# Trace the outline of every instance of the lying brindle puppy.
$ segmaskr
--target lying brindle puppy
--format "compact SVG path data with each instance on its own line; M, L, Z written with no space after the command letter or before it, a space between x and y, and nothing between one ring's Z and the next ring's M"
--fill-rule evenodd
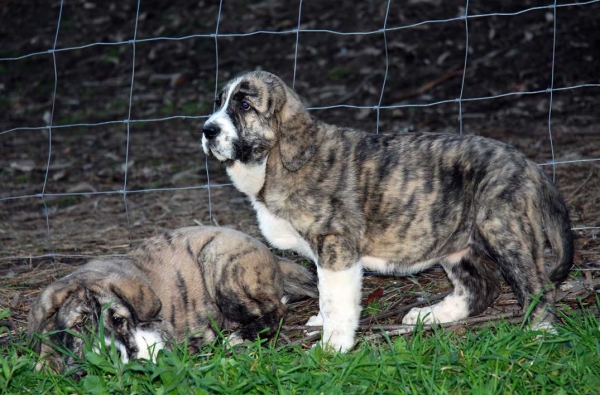
M56 350L56 345L69 349L78 357L82 357L84 341L78 332L98 333L100 316L103 320L106 343L115 345L123 361L139 358L151 359L171 339L182 343L189 336L189 344L198 346L202 341L212 341L215 337L214 323L220 328L237 328L228 338L230 346L246 340L254 341L259 333L267 328L267 336L275 330L285 313L285 302L317 296L315 277L306 268L272 254L265 245L247 235L231 229L211 227L187 227L150 238L124 258L103 258L92 261L44 289L30 310L27 332L33 342L34 349L56 370L65 370L74 366L76 362L75 357L63 355ZM48 334L46 342L33 334Z
M316 262L319 282L320 314L309 324L323 324L323 340L336 350L347 351L352 347L359 319L363 268L388 273L414 273L441 263L455 289L442 301L430 307L412 309L403 319L404 324L414 324L420 317L425 323L454 321L483 312L500 293L499 273L508 281L521 305L526 306L538 298L530 316L534 328L550 328L553 318L550 310L554 302L556 285L566 278L573 263L573 242L568 213L560 193L540 168L512 147L494 140L470 135L413 133L376 135L327 124L311 117L296 94L278 76L260 71L246 74L229 82L216 98L217 110L204 124L202 143L204 152L224 163L234 185L251 199L263 235L275 247L297 251ZM546 237L557 255L553 263L545 261L543 255Z

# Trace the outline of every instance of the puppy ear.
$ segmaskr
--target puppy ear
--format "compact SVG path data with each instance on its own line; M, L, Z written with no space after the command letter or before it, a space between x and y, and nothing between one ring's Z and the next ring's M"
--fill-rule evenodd
M162 307L162 303L149 284L139 279L113 276L110 276L104 279L102 287L106 287L125 302L131 306L132 310L140 321L148 321L156 318Z
M315 126L309 115L297 94L288 87L282 81L283 91L283 101L278 113L279 131L279 146L282 163L289 170L293 172L301 168L314 154L316 149L315 142Z
M53 319L60 307L69 296L81 286L78 281L66 281L58 280L45 288L30 308L28 322L26 332L32 347L36 352L40 353L41 343L33 335L36 333L41 334L55 330L55 323Z

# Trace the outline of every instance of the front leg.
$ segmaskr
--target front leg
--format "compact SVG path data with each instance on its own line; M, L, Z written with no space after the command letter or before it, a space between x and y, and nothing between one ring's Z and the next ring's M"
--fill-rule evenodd
M358 326L361 307L362 265L359 259L357 244L346 238L335 235L329 235L316 239L314 244L319 260L317 266L320 311L319 316L322 320L323 326L322 343L324 347L335 351L346 352L350 350L354 344L355 332Z
M340 270L328 269L319 266L317 269L318 279L320 315L323 320L322 344L333 351L348 352L354 344L355 332L358 326L361 309L362 265L358 260L349 268Z

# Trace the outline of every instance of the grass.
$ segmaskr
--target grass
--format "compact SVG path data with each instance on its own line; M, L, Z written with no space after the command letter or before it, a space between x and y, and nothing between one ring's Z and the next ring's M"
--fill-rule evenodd
M15 182L18 183L29 183L32 179L31 175L30 173L26 173L24 174L19 175L15 178Z
M379 299L367 303L363 310L363 314L369 316L376 315L384 311L389 305L389 303L383 300Z
M203 348L199 354L189 355L183 346L171 351L160 351L157 363L121 363L115 351L100 355L89 352L81 365L88 375L78 380L68 375L45 374L34 371L36 356L24 346L20 340L1 347L0 392L12 393L61 394L81 393L102 394L118 393L197 394L217 393L238 394L389 394L595 394L600 392L600 320L588 311L578 310L562 314L563 324L557 326L558 335L524 331L517 325L505 323L460 334L440 329L429 332L416 330L412 336L386 339L378 343L361 343L353 352L344 355L324 353L319 346L308 351L298 347L281 347L273 342L263 345L251 344L231 353L216 344Z

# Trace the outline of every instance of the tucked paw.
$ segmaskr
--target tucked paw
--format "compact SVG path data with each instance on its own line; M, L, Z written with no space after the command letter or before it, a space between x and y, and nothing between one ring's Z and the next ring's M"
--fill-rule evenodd
M402 324L407 325L414 325L420 320L424 324L430 324L438 321L436 319L433 315L432 309L428 307L424 308L418 308L414 307L404 317L402 320Z
M305 325L308 326L322 326L323 324L323 317L320 313L314 316L311 316L308 320Z
M235 332L226 338L226 345L228 348L232 348L244 342L244 340L238 332Z
M416 324L419 318L423 324L443 323L454 322L468 317L469 311L466 296L462 295L458 295L450 294L443 301L434 305L421 308L412 308L409 312L403 319L403 324L412 325Z
M559 334L552 323L542 321L531 326L531 330L536 331L542 331L550 334L557 335Z
M323 324L323 319L321 314L319 313L318 315L312 316L308 320L305 325L308 326L322 326ZM319 330L313 331L305 330L305 335L310 336L314 335L320 332Z

